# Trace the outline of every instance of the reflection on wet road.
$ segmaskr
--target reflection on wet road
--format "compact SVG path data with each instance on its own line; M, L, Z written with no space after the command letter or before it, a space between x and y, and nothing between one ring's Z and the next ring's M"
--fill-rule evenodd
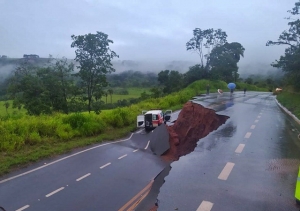
M249 92L245 95L236 91L232 96L228 94L218 95L210 95L193 99L194 101L217 111L218 114L226 115L231 118L216 131L199 141L195 151L183 157L179 161L171 163L172 169L166 178L158 196L158 210L186 210L207 211L211 210L232 211L238 210L273 211L288 211L299 210L296 205L294 195L298 167L300 163L300 142L298 138L299 128L290 117L286 116L276 104L275 97L269 93Z

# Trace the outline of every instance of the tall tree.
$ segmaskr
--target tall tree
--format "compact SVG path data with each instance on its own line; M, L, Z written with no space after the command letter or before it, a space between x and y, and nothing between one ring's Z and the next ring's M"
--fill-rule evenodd
M209 56L209 61L208 66L210 70L210 75L212 79L216 79L223 80L227 82L236 81L238 78L238 68L237 64L239 61L241 56L243 56L245 50L243 46L239 43L235 42L231 43L225 43L224 45L218 46L214 48Z
M80 69L77 75L81 78L82 82L82 88L86 94L86 98L88 102L88 111L91 111L92 100L94 96L94 93L102 93L103 88L107 86L108 84L106 80L106 74L110 73L115 71L111 62L114 57L119 57L116 53L109 48L110 43L113 43L113 41L109 39L107 34L100 32L95 33L97 34L91 34L81 35L77 36L73 35L71 37L73 41L71 45L72 48L77 48L75 52L76 56L75 61L79 62L78 68Z
M205 56L203 52L203 47L210 49L210 47L214 47L225 44L227 40L227 34L220 29L215 30L211 28L211 29L202 30L199 28L195 28L193 31L193 36L186 44L186 48L189 52L189 50L195 51L199 54L200 60L200 65L204 67L204 58Z
M107 92L110 96L111 100L111 105L112 103L112 101L113 89L108 89Z
M280 68L284 72L287 79L286 81L290 84L293 85L296 90L300 90L300 82L299 84L300 78L300 19L296 17L300 15L299 9L300 11L300 1L298 1L292 9L288 11L294 18L287 18L293 21L288 22L289 29L282 32L277 41L269 41L265 44L268 46L277 45L285 45L289 46L285 50L285 55L280 57L280 59L275 61L271 65L275 67Z
M163 87L164 87L163 90L164 93L169 93L173 92L178 91L183 87L183 75L177 71L173 70L165 70L158 73L158 80Z

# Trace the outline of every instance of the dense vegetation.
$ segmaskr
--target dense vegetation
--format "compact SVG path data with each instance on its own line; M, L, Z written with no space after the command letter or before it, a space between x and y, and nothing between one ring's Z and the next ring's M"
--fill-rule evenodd
M282 32L277 41L268 41L266 45L268 46L277 45L286 45L287 47L285 50L285 55L282 56L271 65L280 69L286 74L284 79L285 85L289 85L293 87L295 91L300 91L300 73L299 75L300 67L300 21L299 17L300 13L299 11L300 7L300 1L297 1L293 9L288 11L293 17L288 17L289 20L293 20L288 23L289 29Z
M0 145L0 174L6 172L14 166L22 164L55 154L65 152L73 148L107 140L121 137L135 128L136 122L136 117L143 109L150 109L154 107L159 107L163 109L179 109L189 99L197 94L204 93L206 84L210 83L212 91L216 91L219 88L226 89L227 85L225 82L201 80L193 83L184 89L166 96L157 98L150 98L133 105L126 107L103 111L99 114L85 112L68 114L57 113L52 115L29 116L25 116L15 119L11 118L0 121L0 132L2 135Z

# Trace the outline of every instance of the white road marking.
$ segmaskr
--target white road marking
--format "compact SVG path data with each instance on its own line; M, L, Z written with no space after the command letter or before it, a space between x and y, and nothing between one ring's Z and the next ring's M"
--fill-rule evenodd
M85 175L75 180L78 181L79 181L91 175L91 173L89 173Z
M196 211L210 211L212 208L213 207L213 203L212 203L208 201L202 201L202 202Z
M227 179L231 172L235 164L230 162L227 162L227 163L218 177L218 179L223 180L227 180Z
M130 140L133 134L132 132L131 135L129 138L122 140L112 142L103 144L101 145L90 148L76 153L69 156L67 156L58 160L52 162L47 164L31 170L15 176L5 179L0 181L0 184L11 180L28 174L36 171L46 167L54 164L64 160L72 157L83 153L100 147L112 144L126 141Z
M127 154L124 155L118 158L119 159L121 159L127 156Z
M260 113L258 114L262 115L262 113Z
M64 189L64 187L62 187L46 195L46 197L49 197L55 194Z
M241 153L243 150L245 146L245 144L239 144L239 145L235 151L237 153Z
M261 118L261 116L256 117L259 118Z
M147 149L149 145L150 141L151 140L149 140L145 148L143 149Z
M251 129L255 129L255 127L257 126L253 125L252 124Z
M110 165L111 163L110 162L100 167L100 169L102 169Z
M136 152L140 149L137 149L132 152Z
M26 205L16 210L17 211L22 211L30 207L29 205Z
M247 132L244 138L250 138L250 137L252 133L251 132Z
M140 133L144 130L140 130L135 133Z
M255 120L255 123L259 122L259 120Z

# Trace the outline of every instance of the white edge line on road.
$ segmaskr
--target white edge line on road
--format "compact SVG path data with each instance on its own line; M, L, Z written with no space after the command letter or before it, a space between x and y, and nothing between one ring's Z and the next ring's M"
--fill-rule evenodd
M235 151L237 153L242 153L243 150L245 146L245 144L239 144L239 145Z
M218 177L218 179L223 180L227 180L235 164L230 162L227 162L227 163Z
M91 173L89 173L85 175L75 180L78 181L79 181L91 175Z
M244 138L250 138L250 137L252 133L251 132L247 132Z
M124 155L118 158L119 159L121 159L127 156L127 154Z
M150 141L151 140L149 140L145 148L144 149L146 150L148 148Z
M46 197L49 197L64 189L64 187L62 187L46 195Z
M29 205L26 205L16 210L17 211L22 211L30 207Z
M102 169L110 165L111 163L110 162L100 167L100 169Z
M140 149L137 149L132 152L136 152Z
M90 148L76 153L66 157L60 159L47 164L31 170L15 176L5 179L0 181L0 184L11 180L28 174L36 171L46 167L54 164L64 160L80 154L97 148L108 145L112 144L126 141L130 140L133 134L132 132L131 135L129 138L122 140L112 142L103 144L101 145Z
M196 211L210 211L212 208L213 207L213 203L212 203L208 201L202 201L202 202Z
M142 129L136 132L134 133L141 133L143 130Z

